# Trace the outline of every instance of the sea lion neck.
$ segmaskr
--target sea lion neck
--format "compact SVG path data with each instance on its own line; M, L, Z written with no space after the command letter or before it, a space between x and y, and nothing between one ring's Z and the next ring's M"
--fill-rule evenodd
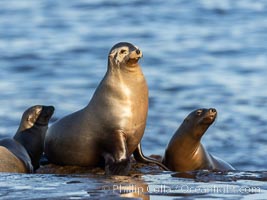
M187 132L184 134L180 134L176 132L170 142L167 148L168 156L173 156L175 157L175 161L170 161L172 160L168 159L167 163L170 162L170 163L175 162L173 163L179 162L179 166L180 170L184 168L184 166L188 166L187 165L186 163L193 158L195 158L195 156L199 150L200 146L201 148L201 143L200 141L195 139L192 135L192 133ZM174 169L176 168L175 166L169 167ZM179 155L176 155L176 152L179 152Z
M197 149L200 144L201 140L201 136L200 138L195 136L195 132L194 132L191 130L178 130L179 132L178 136L175 136L175 138L179 137L181 139L175 139L175 141L179 141L179 145L183 146L186 148L191 148L193 153L194 152L196 148ZM182 142L182 145L181 144Z
M138 62L128 62L127 64L125 63L115 64L111 61L108 62L107 73L122 73L127 75L127 73L131 74L131 75L136 73L137 74L142 74L142 71L140 66Z
M194 139L199 141L200 142L203 136L209 127L211 125L207 124L202 124L198 126L199 127L194 130L193 135Z
M137 64L136 63L136 67L132 68L127 67L117 68L108 68L104 78L108 84L113 84L118 85L122 84L128 87L128 88L132 88L132 90L140 89L140 87L146 87L146 82L142 71L140 66Z

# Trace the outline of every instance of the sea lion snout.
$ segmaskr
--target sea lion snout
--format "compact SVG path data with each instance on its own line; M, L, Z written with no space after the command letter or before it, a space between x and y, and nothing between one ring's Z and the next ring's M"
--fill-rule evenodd
M55 109L54 106L42 106L42 110L36 122L36 124L45 125L47 125L50 119L53 114Z
M53 114L55 109L54 106L43 106L43 110L45 114L51 116Z
M214 119L215 120L217 116L217 110L214 108L209 108L206 112L204 117L203 118L203 122L206 123L213 123Z
M138 61L143 55L141 50L140 49L136 49L132 51L131 51L129 55L129 59L132 60L137 60Z
M209 111L210 118L214 120L216 118L217 114L217 110L214 108L210 108Z
M209 114L213 116L217 114L217 110L214 108L210 108L209 110Z
M45 106L43 107L43 111L42 115L46 118L48 119L46 120L49 120L53 114L55 109L53 106Z

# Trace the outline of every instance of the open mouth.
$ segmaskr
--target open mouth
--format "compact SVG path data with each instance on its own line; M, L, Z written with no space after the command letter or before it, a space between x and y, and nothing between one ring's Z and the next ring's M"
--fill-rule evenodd
M129 54L128 59L126 62L130 64L136 64L142 56L142 52L138 49L137 49L133 51Z
M138 62L140 58L141 57L130 58L129 56L129 59L127 61L128 64L134 64L138 63Z

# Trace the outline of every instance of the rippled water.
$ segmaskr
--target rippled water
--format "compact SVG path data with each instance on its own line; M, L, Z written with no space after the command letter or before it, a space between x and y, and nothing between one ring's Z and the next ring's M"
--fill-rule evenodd
M131 42L140 47L144 55L141 64L149 86L150 94L150 105L146 131L142 143L145 154L162 154L169 140L186 115L193 110L202 107L215 107L219 114L215 124L207 132L202 142L210 152L228 161L239 170L265 170L267 166L266 156L267 140L267 95L267 66L267 34L267 2L263 0L247 0L233 1L229 0L165 1L139 1L92 0L62 1L9 0L0 2L0 106L0 137L11 136L16 132L22 112L28 107L35 104L51 104L56 107L55 120L86 105L106 70L108 52L113 45L121 40Z

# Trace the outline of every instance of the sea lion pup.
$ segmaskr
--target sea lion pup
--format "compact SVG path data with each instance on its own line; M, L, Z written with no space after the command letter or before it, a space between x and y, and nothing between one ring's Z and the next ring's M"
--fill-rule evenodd
M168 145L162 162L171 170L180 172L198 170L204 169L213 170L220 170L225 171L234 169L231 165L207 152L203 145L201 143L201 139L204 134L209 127L214 121L217 115L217 109L211 108L209 109L199 109L192 112L188 115L173 136Z
M142 55L141 50L132 44L125 42L121 42L112 47L109 53L107 71L103 79L98 86L92 98L87 106L80 110L64 117L56 122L48 129L45 140L45 153L49 161L55 164L62 165L97 166L104 162L105 167L105 173L108 175L124 175L128 174L130 167L129 157L138 147L144 133L148 109L148 89L146 81L138 62Z
M54 106L45 106L37 105L27 109L23 114L21 120L20 125L13 139L7 138L0 140L0 172L30 173L34 172L39 166L39 160L43 152L45 134L48 127L48 123L54 111Z

